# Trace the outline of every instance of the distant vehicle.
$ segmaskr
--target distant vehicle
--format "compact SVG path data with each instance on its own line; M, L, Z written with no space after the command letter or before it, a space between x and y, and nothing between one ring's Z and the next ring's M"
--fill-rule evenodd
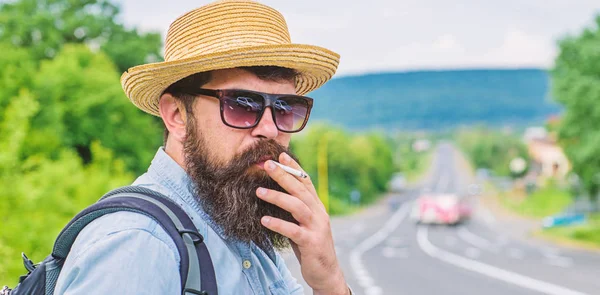
M257 111L261 109L260 105L257 103L251 98L241 96L236 98L236 103L241 106L246 107L246 109L248 112L253 111Z
M407 182L405 176L401 173L394 173L391 179L390 184L390 190L393 192L401 192L405 190L407 185L406 182Z
M422 224L432 224L455 225L460 223L470 218L472 213L472 207L468 200L455 194L427 194L419 197L415 202L411 214L411 218L416 222Z
M279 100L277 100L274 105L276 109L276 110L281 111L287 113L291 112L292 111L292 107L288 105L285 101Z

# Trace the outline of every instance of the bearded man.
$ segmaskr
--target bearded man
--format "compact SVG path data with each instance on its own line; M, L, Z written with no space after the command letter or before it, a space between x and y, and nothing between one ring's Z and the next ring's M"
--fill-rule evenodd
M165 127L164 146L159 148L147 172L132 184L160 192L182 207L203 237L212 258L219 294L303 294L302 286L292 276L278 250L292 247L300 263L303 277L315 294L351 294L336 256L328 215L316 192L310 177L300 177L284 172L274 161L302 172L302 168L289 149L291 135L302 130L308 121L314 100L304 95L322 85L334 75L339 62L339 55L321 47L291 43L285 20L279 12L267 6L251 1L218 1L186 13L171 24L165 41L165 61L131 68L121 78L124 91L133 104L147 113L161 117ZM84 228L75 241L58 279L55 294L181 294L179 271L180 258L174 242L152 218L133 212L117 212L100 217Z

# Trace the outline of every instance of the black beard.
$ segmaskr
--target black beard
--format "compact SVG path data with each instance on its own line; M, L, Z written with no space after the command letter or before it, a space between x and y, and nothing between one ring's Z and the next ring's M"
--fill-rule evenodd
M265 171L257 169L256 165L265 155L276 161L282 152L286 152L297 161L296 157L290 153L288 149L273 140L261 140L241 154L237 155L227 164L218 163L210 159L210 153L206 148L204 137L192 127L188 130L184 145L185 163L187 171L195 186L195 195L203 209L224 232L225 236L245 242L253 242L265 251L271 247L279 250L288 248L290 244L288 238L264 227L259 220L266 215L298 224L289 212L258 198L255 193L257 188L261 187L287 193L282 187L268 176ZM188 126L194 126L194 122L189 122Z

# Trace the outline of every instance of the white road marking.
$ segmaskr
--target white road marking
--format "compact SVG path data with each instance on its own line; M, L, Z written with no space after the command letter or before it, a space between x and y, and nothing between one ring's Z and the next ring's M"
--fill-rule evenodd
M544 248L541 250L543 257L544 255L544 262L550 265L557 266L565 268L570 268L573 264L573 259L569 257L563 256L560 255L560 250L559 250L555 248L551 248L547 247L548 248Z
M556 257L551 258L547 258L543 261L546 263L550 265L557 266L565 268L569 268L572 267L573 263L573 261L571 258L567 257L562 257L558 256Z
M395 256L396 253L395 248L387 247L386 247L382 249L382 255L387 258L391 258Z
M397 247L405 244L405 239L400 237L391 237L386 240L386 245L393 247Z
M462 226L461 226L457 233L460 238L466 242L480 249L484 250L488 250L496 253L499 251L497 247L493 245L493 243L489 241L484 238L477 235L469 231L466 227Z
M404 248L403 248L384 247L382 250L382 255L387 258L407 258L408 256L408 251Z
M547 257L553 257L560 256L560 250L556 248L552 247L545 247L541 249L542 254Z
M535 279L490 265L447 252L438 248L431 243L428 238L428 229L425 227L419 227L417 234L417 240L418 244L423 251L430 256L450 264L500 280L528 289L550 295L586 295L584 293L546 282Z
M509 250L508 248L508 253L509 257L520 260L524 259L524 255L525 256L523 251L519 249L515 248L510 248Z
M371 236L364 240L350 251L350 265L359 285L364 289L364 293L374 295L382 294L382 289L375 285L374 281L368 273L362 262L362 255L366 252L380 244L400 225L407 215L411 206L412 202L405 202L392 216L381 229Z
M477 248L472 247L468 247L465 251L465 255L470 258L476 259L477 258L481 255L481 251Z

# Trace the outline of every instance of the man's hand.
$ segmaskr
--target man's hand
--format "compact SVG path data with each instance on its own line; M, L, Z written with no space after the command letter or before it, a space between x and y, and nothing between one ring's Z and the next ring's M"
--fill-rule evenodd
M286 172L271 161L266 161L265 169L269 176L290 194L263 188L257 188L257 196L265 201L273 204L291 213L294 218L298 221L299 225L269 216L262 217L261 222L266 227L289 238L296 256L300 263L302 274L307 284L312 288L315 294L350 294L337 259L328 215L324 206L317 194L310 177L304 178L298 178ZM302 170L298 163L283 152L279 157L279 162L294 169Z

